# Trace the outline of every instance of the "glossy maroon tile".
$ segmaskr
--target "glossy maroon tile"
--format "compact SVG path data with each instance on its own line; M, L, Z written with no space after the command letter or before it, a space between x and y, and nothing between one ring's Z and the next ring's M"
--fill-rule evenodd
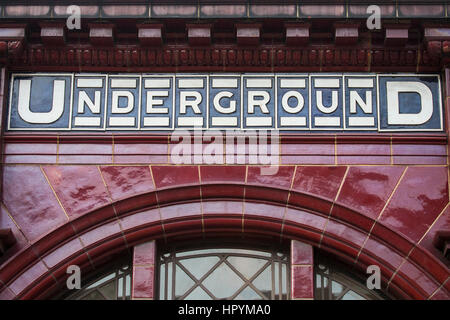
M350 167L338 198L337 202L361 213L373 219L377 218L387 200L392 192L405 167L369 166L358 166L356 167Z
M200 166L200 170L201 180L202 183L217 183L224 182L231 183L229 182L245 184L246 166Z
M286 212L285 219L285 223L290 223L299 224L306 227L322 231L325 225L327 218L304 211L288 208Z
M146 266L137 266L133 268L133 279L132 298L142 298L153 299L154 283L154 267Z
M282 154L281 157L281 164L300 165L331 165L335 164L335 156L333 155L286 155Z
M441 288L437 290L430 299L433 300L450 300L450 295L448 291L443 288Z
M180 218L190 216L201 216L202 214L201 204L198 202L196 203L189 203L177 204L161 207L160 209L162 220L164 220L176 218Z
M435 259L431 252L424 250L420 247L414 248L409 257L409 260L415 263L423 268L428 273L439 283L443 283L449 278L450 274L450 261L447 259L446 263L441 263ZM440 256L443 256L442 252Z
M156 250L155 241L149 241L144 243L134 246L133 251L133 264L134 266L139 265L149 265L147 264L153 265L155 262L155 258Z
M213 198L235 198L242 199L244 196L245 184L240 184L238 185L230 183L218 183L216 184L209 184L205 185L205 184L201 186L201 195L202 199Z
M149 192L155 190L149 166L106 166L101 168L102 174L111 196L114 201L132 196L138 194Z
M204 201L203 203L202 201L203 214L206 215L211 215L224 214L222 215L231 214L242 214L243 210L243 202L241 201Z
M43 260L48 267L52 268L64 261L64 260L77 253L83 251L83 247L79 239L75 237L75 239L69 241L63 244L56 249L45 256Z
M275 219L282 220L284 215L285 210L285 206L276 206L271 204L251 202L246 202L244 205L244 213L245 211L244 217L247 216L269 217Z
M256 185L263 185L273 187L271 188L277 187L287 189L289 189L291 185L293 175L295 168L294 166L279 166L278 170L275 174L269 175L265 175L261 174L261 167L257 166L248 166L247 180L247 184Z
M291 298L294 299L313 299L313 266L295 266L295 265L291 267L291 275L292 279L291 280L292 286L291 291L292 289Z
M3 254L0 258L0 266L4 260L5 261L15 254L28 245L28 241L23 234L18 228L6 211L2 205L0 208L0 229L11 229L12 232L15 239L16 243L5 252Z
M413 243L402 235L394 231L388 227L384 225L377 222L373 228L371 233L373 236L383 240L384 241L389 244L394 245L401 255L407 255L413 246Z
M140 212L125 216L120 218L121 224L124 231L135 228L152 223L154 223L160 221L160 216L159 209L155 208L157 209L153 209Z
M424 273L424 272L414 265L408 260L399 268L398 274L402 275L406 278L410 280L413 285L422 291L423 291L426 297L430 296L439 286L435 281Z
M155 183L157 188L172 187L180 185L185 185L190 184L199 185L199 171L197 166L151 166Z
M245 199L250 199L268 201L273 202L279 204L286 205L288 199L289 193L289 189L275 189L268 187L260 186L246 185L245 190Z
M36 281L40 278L47 274L48 270L42 261L38 261L38 262L26 270L15 279L8 287L17 295L21 294L26 288L32 285Z
M85 247L88 247L102 242L106 239L110 237L116 237L121 234L121 229L118 221L112 221L112 222L99 226L80 235L80 238Z
M11 215L29 240L34 241L55 228L62 225L68 221L51 188L48 184L39 166L5 166L3 173L3 200Z
M304 243L296 240L292 240L291 243L291 264L293 265L298 264L305 265L310 264L312 265L314 261L313 260L313 247L309 244Z
M380 220L384 224L392 229L405 235L415 242L420 239L443 209L448 202L449 197L448 192L448 172L446 167L409 167L404 177L385 210Z
M70 218L78 217L95 209L110 203L110 199L97 166L44 166L44 170L49 180Z
M395 245L391 243L391 247L384 244L379 239L375 239L371 236L367 241L364 246L363 251L368 253L372 256L377 258L378 261L383 261L383 265L389 266L392 270L396 270L400 266L404 259L405 255L398 252L394 249Z
M330 219L326 225L325 230L325 234L335 237L341 241L345 241L349 243L353 246L359 248L362 246L367 236L367 234L359 231L341 222Z
M294 177L293 190L319 196L320 197L330 200L334 200L346 171L346 167L299 166L296 171L296 176Z

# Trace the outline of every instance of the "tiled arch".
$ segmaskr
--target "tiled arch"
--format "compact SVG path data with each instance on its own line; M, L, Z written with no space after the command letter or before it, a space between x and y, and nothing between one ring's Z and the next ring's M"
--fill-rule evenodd
M434 298L449 298L449 268L436 258L426 246L434 228L447 222L449 215L447 173L445 167L435 167L329 166L282 166L275 176L260 176L258 167L248 166L103 166L28 166L19 170L6 166L4 175L13 183L31 175L36 179L27 179L28 184L14 194L4 195L3 211L16 225L15 233L22 236L15 253L0 269L0 298L38 298L64 284L67 264L79 264L85 271L101 264L112 252L126 250L139 243L153 239L199 236L240 234L297 239L333 253L357 268L363 269L370 264L380 264L384 285L398 297L423 299ZM395 214L395 209L414 217L416 211L399 206L404 192L408 195L418 192L427 211L428 225L420 234L409 233L393 223L402 217ZM26 197L36 193L43 199L54 202L52 207L42 202L32 212L41 235L26 229L26 221L20 219L19 209L27 209ZM414 191L411 187L417 174L424 175L433 181L432 187ZM50 227L40 226L38 216L52 213L49 209L54 210L56 224ZM365 181L371 181L372 187L356 197L355 192L364 186ZM40 189L32 193L33 183L40 183ZM14 190L12 185L4 190Z

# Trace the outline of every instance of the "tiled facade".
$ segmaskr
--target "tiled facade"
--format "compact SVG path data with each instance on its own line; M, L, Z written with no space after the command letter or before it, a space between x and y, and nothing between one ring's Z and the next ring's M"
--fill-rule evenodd
M362 17L361 9L356 4L322 6L294 3L281 6L250 4L221 5L203 4L178 6L151 4L130 6L110 5L81 7L86 17L109 19L113 24L122 19L143 17L157 20L165 25L165 35L140 39L137 33L133 36L115 29L115 37L100 44L86 30L78 47L67 29L62 43L44 45L36 25L26 25L26 19L55 20L66 13L60 6L38 6L2 5L0 13L1 109L7 109L10 71L49 72L53 71L140 72L227 71L342 72L434 72L442 74L445 117L444 132L433 134L384 133L374 134L325 133L321 134L280 134L280 168L274 176L263 176L258 165L173 165L170 158L173 143L165 133L7 133L2 122L2 201L0 211L0 229L11 229L17 243L0 256L0 299L43 299L51 297L65 288L67 265L77 264L85 273L97 269L116 253L127 252L133 255L132 299L154 299L158 243L231 237L266 239L270 241L291 240L291 299L313 299L313 249L331 253L350 267L365 273L367 265L379 265L382 271L382 289L400 299L450 299L450 262L435 245L436 233L450 230L450 176L449 172L450 76L448 53L450 26L429 27L427 18L444 19L448 14L447 4L382 6L383 17L414 19L414 33L407 34L404 46L390 46L384 35L374 47L363 34L352 44L336 45L331 38L316 47L310 35L295 45L285 44L284 35L279 44L268 46L266 40L275 35L258 28L257 41L234 39L223 48L216 41L225 41L229 35L211 34L208 44L199 45L188 37L186 23L193 19L227 19L250 18L270 26L272 19L325 18L334 23L334 19ZM168 27L173 18L186 29L175 32ZM434 34L428 38L416 39L416 31ZM131 46L116 45L121 41L134 41ZM27 30L28 43L18 30ZM181 41L175 47L166 43L171 41Z

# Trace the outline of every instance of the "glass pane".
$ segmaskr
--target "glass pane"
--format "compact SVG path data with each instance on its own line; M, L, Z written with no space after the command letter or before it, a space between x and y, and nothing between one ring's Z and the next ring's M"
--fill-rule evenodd
M287 296L286 297L287 299L288 289L288 281L287 270L287 266L286 264L282 264L282 285L281 283L282 289L282 294Z
M224 248L220 248L218 249L204 249L189 251L180 252L176 253L176 257L181 257L200 254L228 253L237 254L249 254L267 257L271 257L272 254L270 252L258 251L254 250L238 249L229 248L229 249Z
M333 281L332 282L332 293L334 297L338 297L339 295L343 293L344 289L344 285L343 287L340 283Z
M186 300L212 300L212 299L204 290L199 287L198 287L190 293L185 299Z
M242 279L233 271L226 265L223 262L219 267L214 270L203 282L204 286L213 293L216 298L222 299L227 298L233 295L244 283Z
M123 297L123 278L119 278L118 283L118 297L121 298Z
M220 258L216 256L211 256L207 257L195 258L184 259L180 261L183 266L196 277L197 280L201 279L215 264L219 262Z
M240 294L235 297L235 300L262 300L262 297L251 288L247 286Z
M176 268L176 276L175 285L176 283L175 292L176 298L180 297L181 296L190 288L195 284L193 280L178 266Z
M126 277L126 286L125 293L128 298L130 296L131 286L131 278L129 274Z
M258 271L262 268L267 261L268 260L264 260L255 258L241 257L231 256L227 258L228 263L229 262L240 272L248 279L249 279Z
M87 287L86 289L90 289L98 286L108 281L109 280L113 279L115 276L115 272L114 272L98 280L92 284Z
M271 270L271 266L269 265L253 282L253 283L257 289L258 288L269 300L271 297L272 285Z
M365 298L353 291L348 291L342 298L342 300L366 300L366 298Z
M89 294L83 297L82 300L105 300L105 299L99 292L95 290Z
M161 265L160 274L160 299L164 299L165 281L165 264L163 264Z
M116 298L116 293L115 282L110 282L110 283L105 285L99 289L104 296L109 300L115 300Z
M275 293L275 299L278 299L278 296L280 292L279 286L280 288L279 276L279 272L280 274L281 270L279 270L279 263L275 263L274 266L275 285L275 290L274 295Z

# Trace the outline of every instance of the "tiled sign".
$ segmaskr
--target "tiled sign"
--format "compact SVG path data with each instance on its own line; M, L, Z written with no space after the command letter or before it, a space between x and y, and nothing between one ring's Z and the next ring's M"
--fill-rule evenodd
M11 79L8 124L8 130L51 130L94 131L154 130L159 131L181 129L276 129L286 131L412 131L443 131L440 75L394 74L136 74L53 74L13 74Z

